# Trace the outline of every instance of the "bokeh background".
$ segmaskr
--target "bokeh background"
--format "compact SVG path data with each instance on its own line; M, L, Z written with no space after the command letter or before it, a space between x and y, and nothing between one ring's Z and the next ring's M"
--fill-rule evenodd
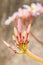
M28 4L28 5L34 2L36 3L37 2L41 2L39 3L43 4L43 0L0 0L0 65L43 65L43 64L36 61L25 55L18 55L14 54L12 50L8 49L6 45L4 45L4 43L2 41L3 39L7 41L9 44L14 45L12 39L13 29L15 24L14 23L13 21L10 25L6 26L4 24L5 20L10 16L20 7L24 4ZM36 37L40 39L39 40L43 41L43 14L41 15L40 16L35 18L33 22L31 30ZM30 41L29 46L29 50L33 53L43 58L43 44L39 43L30 35Z

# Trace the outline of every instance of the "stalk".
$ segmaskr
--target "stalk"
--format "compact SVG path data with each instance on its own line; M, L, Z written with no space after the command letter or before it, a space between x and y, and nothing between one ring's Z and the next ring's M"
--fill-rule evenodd
M40 40L30 31L30 33L36 41L42 44L43 46L43 42Z
M39 62L43 63L43 59L37 56L32 53L27 49L25 52L26 55L30 57Z

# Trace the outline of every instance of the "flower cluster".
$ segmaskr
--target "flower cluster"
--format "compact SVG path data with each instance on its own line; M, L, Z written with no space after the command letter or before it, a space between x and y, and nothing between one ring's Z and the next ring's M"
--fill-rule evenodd
M22 31L22 24L20 18L18 21L19 21L20 26L19 25L17 26L18 29L16 29L16 27L14 27L14 35L12 35L12 37L14 41L15 46L17 47L15 49L5 41L3 40L4 43L8 48L10 48L11 50L13 50L14 53L16 53L16 54L25 54L37 61L36 60L42 63L43 63L43 59L35 55L29 51L29 49L28 49L28 44L29 44L29 33L30 33L30 27L31 27L31 24L28 25L28 27L26 31ZM19 28L21 28L19 29ZM18 31L17 31L18 30ZM15 50L16 49L16 50Z
M18 24L17 24L17 30L16 27L14 27L14 35L12 35L12 38L13 38L15 45L17 47L16 51L12 46L10 46L6 41L3 40L4 43L5 43L5 45L7 45L8 48L12 49L16 54L25 54L38 61L43 63L43 59L35 55L28 50L28 44L29 44L29 34L30 34L30 28L31 28L31 24L33 19L33 17L37 16L37 15L40 15L41 13L43 13L43 6L40 3L36 3L36 4L34 3L31 4L31 6L28 6L28 5L23 5L23 7L18 9L18 11L13 14L14 15L8 18L5 22L6 25L9 25L11 23L11 21L16 21L16 19ZM29 23L26 30L23 29L23 24L22 24L22 20L24 22L26 21L27 22L29 17ZM19 49L17 50L17 49ZM33 34L32 34L33 35ZM19 50L19 51L18 51Z
M15 26L14 28L14 35L12 35L12 37L14 41L14 43L18 49L24 53L26 50L27 48L28 50L28 45L29 41L28 37L30 30L31 25L30 23L26 31L24 30L23 32L22 28L23 30L22 25L22 23L20 19L18 19L19 23L18 21L17 30ZM10 49L12 47L10 46L4 41L3 41ZM16 53L20 53L22 52L17 52L15 49ZM19 24L20 24L20 25L19 26Z
M24 20L25 19L29 18L34 17L43 13L43 6L39 3L32 3L31 6L25 5L23 5L20 9L19 7L18 11L14 12L14 14L5 21L5 25L8 25L12 22L10 21L16 21L16 19L20 18Z

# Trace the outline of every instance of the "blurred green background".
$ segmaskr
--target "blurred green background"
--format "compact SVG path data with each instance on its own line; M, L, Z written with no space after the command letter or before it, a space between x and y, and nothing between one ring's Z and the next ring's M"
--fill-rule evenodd
M34 2L36 3L37 2L41 2L39 3L43 4L43 0L0 0L0 65L43 65L43 64L36 61L32 59L25 55L16 55L12 52L14 51L12 51L6 47L7 46L3 44L5 43L2 42L3 39L7 41L9 44L14 45L12 39L13 30L14 26L14 22L12 22L9 26L5 26L4 23L6 19L10 16L20 7L24 4L27 4L28 5ZM40 16L35 18L33 24L32 23L32 28L31 29L33 33L34 33L36 37L40 39L42 42L43 40L43 14L41 15ZM30 41L29 46L29 50L35 54L43 58L43 45L38 43L30 34Z

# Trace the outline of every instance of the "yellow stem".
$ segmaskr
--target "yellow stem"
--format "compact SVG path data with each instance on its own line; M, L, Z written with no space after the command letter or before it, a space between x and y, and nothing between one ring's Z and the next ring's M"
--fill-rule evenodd
M27 49L25 52L26 55L34 59L34 60L38 60L36 61L43 63L43 59L37 56L32 53Z
M17 52L17 54L23 54L25 52L20 51L22 52Z

